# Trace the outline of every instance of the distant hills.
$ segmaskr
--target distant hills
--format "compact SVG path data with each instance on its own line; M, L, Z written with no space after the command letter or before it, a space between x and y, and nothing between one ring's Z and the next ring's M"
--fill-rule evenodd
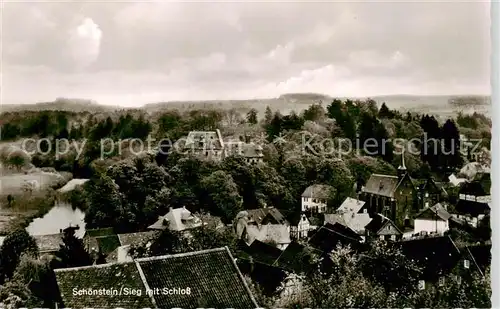
M54 110L79 112L102 113L111 112L116 110L139 109L149 113L159 112L163 110L174 109L182 110L198 108L203 109L217 108L224 109L235 109L243 112L253 108L262 111L268 106L273 110L279 110L284 113L294 110L299 111L314 103L322 102L326 107L334 98L328 95L315 93L288 93L275 98L239 100L174 101L151 103L138 107L129 108L118 106L103 105L91 100L83 99L59 98L52 102L45 102L30 104L8 104L0 105L0 113L8 112ZM460 96L453 95L431 96L407 95L371 96L380 106L384 102L391 108L404 110L427 109L431 112L435 109L457 109L491 105L491 98L487 96L474 95ZM352 99L365 99L368 97L349 98ZM343 100L347 97L338 97Z

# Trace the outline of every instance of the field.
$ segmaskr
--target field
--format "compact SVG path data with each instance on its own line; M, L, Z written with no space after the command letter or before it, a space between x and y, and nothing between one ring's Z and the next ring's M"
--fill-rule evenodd
M0 195L11 194L15 194L22 193L22 186L25 181L36 180L40 185L41 190L45 189L49 187L53 184L58 182L63 177L60 175L55 173L41 172L37 172L28 174L21 173L17 173L9 175L4 175L0 176Z

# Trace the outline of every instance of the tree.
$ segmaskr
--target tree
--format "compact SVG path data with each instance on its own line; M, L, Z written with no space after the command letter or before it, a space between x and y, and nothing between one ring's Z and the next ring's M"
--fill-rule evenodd
M268 137L268 141L270 142L274 141L276 137L280 136L281 133L283 129L283 119L282 115L278 112L276 112L271 120L269 125L266 126L266 129Z
M378 113L379 118L388 118L390 119L394 117L394 114L386 105L384 101Z
M257 114L258 114L256 109L252 108L247 114L247 119L248 123L253 124L257 124L258 122Z
M418 286L418 280L423 270L414 262L405 257L401 250L391 243L379 240L372 243L361 262L361 266L364 274L369 278L381 286L389 293L396 293L402 300L417 292Z
M92 179L90 180L86 191L88 208L86 213L85 220L88 228L96 228L113 227L117 225L117 218L121 216L122 202L122 197L115 182L109 176L101 175L96 179Z
M238 188L231 175L221 170L219 170L206 177L202 178L201 183L201 187L205 192L208 198L209 209L222 217L225 222L231 222L238 212L242 211L242 198L238 192Z
M303 111L302 118L306 121L316 121L320 120L325 116L326 112L322 105L320 104L313 104L307 109Z
M270 124L273 118L273 113L270 107L268 106L267 106L265 111L265 115L264 122L266 126Z
M23 254L29 255L34 257L38 257L38 249L37 244L34 238L28 234L26 230L22 228L19 228L7 235L0 249L1 274L7 278L11 278L20 260L20 256ZM4 278L0 278L1 282Z
M84 246L83 241L75 236L75 230L70 227L64 231L63 238L63 244L60 245L60 249L56 254L60 259L64 268L92 265L92 258L86 250Z
M449 119L443 125L441 130L442 142L442 146L441 148L444 168L454 168L461 167L463 160L461 155L460 142L460 134L456 125L454 121Z

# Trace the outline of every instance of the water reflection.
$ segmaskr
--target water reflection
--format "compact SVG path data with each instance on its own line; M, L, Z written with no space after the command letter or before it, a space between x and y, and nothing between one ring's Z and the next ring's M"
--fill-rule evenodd
M81 228L76 231L76 237L83 237L85 231L84 212L77 208L73 209L71 205L66 203L56 203L52 209L42 217L33 220L27 228L28 233L31 235L43 235L59 233L61 229L67 228L70 224L73 226L77 225Z

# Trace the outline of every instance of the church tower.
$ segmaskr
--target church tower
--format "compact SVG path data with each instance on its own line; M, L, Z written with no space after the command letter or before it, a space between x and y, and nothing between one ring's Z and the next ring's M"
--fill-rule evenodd
M402 158L401 164L398 168L397 171L399 180L400 180L405 176L407 172L407 168L406 168L404 155L405 153L404 149L403 148L401 156Z

